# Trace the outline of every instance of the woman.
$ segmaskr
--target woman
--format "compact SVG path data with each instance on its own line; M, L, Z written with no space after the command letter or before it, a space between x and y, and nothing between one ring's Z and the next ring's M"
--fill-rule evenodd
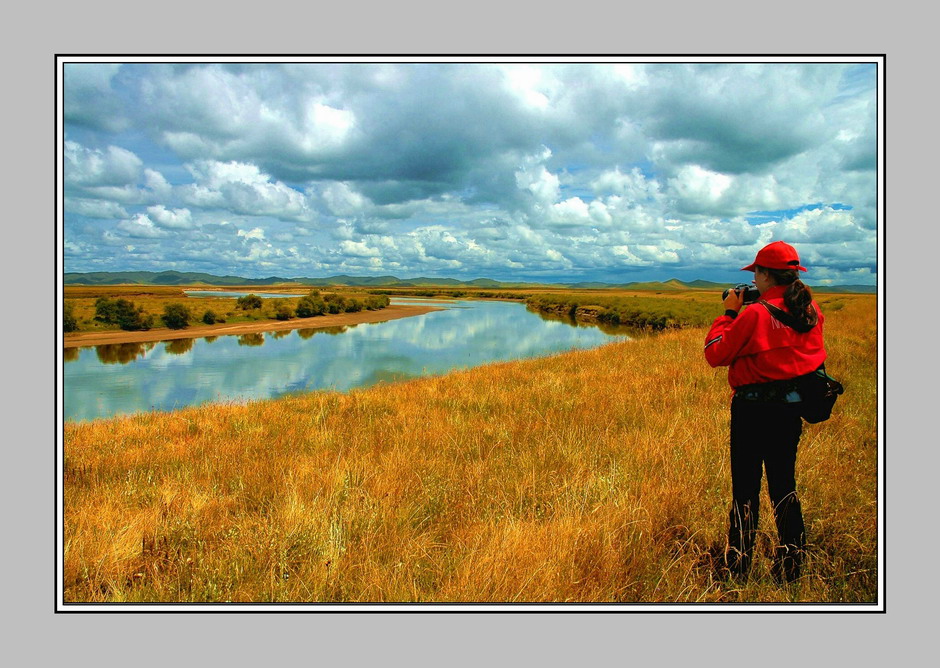
M826 356L823 340L823 316L810 291L799 279L798 271L805 271L794 248L779 240L761 249L753 263L741 270L754 272L754 281L762 300L742 310L744 292L730 291L724 301L725 313L714 321L705 342L705 356L711 366L729 366L728 379L732 387L730 451L733 501L730 515L729 548L725 558L732 575L746 578L751 564L755 533L758 523L762 467L766 468L769 495L774 507L779 544L775 549L772 573L777 579L791 582L799 577L805 540L801 506L795 490L795 467L797 448L802 428L795 378L813 372L824 363ZM788 326L773 314L774 307L785 310L793 319Z

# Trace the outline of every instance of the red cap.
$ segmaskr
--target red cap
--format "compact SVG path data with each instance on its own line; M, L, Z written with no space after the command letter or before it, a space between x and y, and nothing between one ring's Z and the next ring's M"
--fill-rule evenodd
M766 246L759 251L755 260L752 264L742 268L743 271L754 271L757 265L766 268L782 270L793 270L808 271L800 263L796 249L782 241L776 241Z

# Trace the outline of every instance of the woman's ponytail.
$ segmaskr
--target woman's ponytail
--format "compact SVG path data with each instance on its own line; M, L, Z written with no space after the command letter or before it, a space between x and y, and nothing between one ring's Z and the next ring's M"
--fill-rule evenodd
M787 312L806 325L815 325L818 319L817 313L812 305L813 298L810 288L801 281L796 270L784 270L766 269L777 285L786 286L783 298Z

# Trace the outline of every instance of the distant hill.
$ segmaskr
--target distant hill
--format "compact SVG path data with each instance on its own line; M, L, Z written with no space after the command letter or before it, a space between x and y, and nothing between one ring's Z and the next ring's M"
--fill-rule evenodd
M179 285L236 286L270 286L284 284L298 284L320 287L333 285L355 287L415 287L434 286L438 287L504 289L519 288L562 287L574 289L606 289L611 288L664 291L692 289L720 290L726 288L727 284L699 280L684 282L674 278L663 282L635 282L616 284L601 282L552 283L504 282L483 278L466 281L448 278L433 278L423 277L402 279L392 276L364 277L360 276L338 275L322 278L287 278L274 276L265 278L254 279L228 275L222 276L196 272L165 271L161 272L140 271L136 272L116 272L64 273L64 285L107 285L128 284L169 286ZM837 293L876 293L876 286L854 285L840 286L817 286L818 291Z
M272 277L260 279L251 279L234 276L219 276L203 273L168 271L159 272L139 271L141 272L116 272L64 273L63 284L102 285L131 284L150 285L197 285L202 284L215 286L236 285L272 285L292 282L291 279Z
M686 283L687 286L692 288L707 289L723 289L728 286L725 284L718 283L702 280L697 280L690 282Z
M877 291L877 286L859 285L827 286L811 286L810 287L815 290L820 292L843 293L856 293L875 294Z
M345 275L338 275L319 279L311 278L304 278L290 279L291 282L314 286L342 285L353 286L384 286L400 282L397 278L392 276L370 277L357 277ZM285 278L283 282L288 282Z

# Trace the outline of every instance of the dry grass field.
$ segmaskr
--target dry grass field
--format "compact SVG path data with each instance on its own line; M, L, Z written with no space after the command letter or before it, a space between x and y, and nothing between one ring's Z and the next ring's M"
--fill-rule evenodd
M828 369L847 387L830 421L805 427L798 458L797 483L805 514L810 550L804 575L794 586L778 586L768 574L774 532L770 513L762 513L758 556L751 579L742 585L715 577L712 556L724 547L730 486L727 452L730 392L724 369L710 369L702 356L705 328L689 328L534 360L504 363L341 394L322 392L244 405L214 405L64 426L64 599L69 602L874 602L877 592L877 364L876 297L869 295L820 295L827 318Z

